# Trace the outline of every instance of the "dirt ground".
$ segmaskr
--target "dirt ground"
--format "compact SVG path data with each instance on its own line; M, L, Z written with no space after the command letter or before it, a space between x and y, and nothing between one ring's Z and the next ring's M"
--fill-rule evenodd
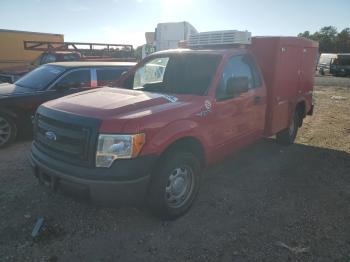
M273 139L266 139L230 157L225 162L204 171L200 193L189 213L175 221L160 221L145 210L130 208L97 208L48 191L39 185L32 175L27 159L31 141L21 141L0 152L0 261L350 261L350 87L317 86L315 91L316 105L314 115L307 118L299 132L296 145L288 147L277 145ZM33 226L39 217L45 218L45 223L36 240L31 237Z

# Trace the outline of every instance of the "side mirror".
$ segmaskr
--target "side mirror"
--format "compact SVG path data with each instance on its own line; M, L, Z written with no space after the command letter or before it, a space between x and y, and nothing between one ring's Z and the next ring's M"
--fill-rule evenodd
M230 77L227 81L226 88L226 92L228 95L235 96L239 96L241 93L248 92L249 88L249 81L247 77Z

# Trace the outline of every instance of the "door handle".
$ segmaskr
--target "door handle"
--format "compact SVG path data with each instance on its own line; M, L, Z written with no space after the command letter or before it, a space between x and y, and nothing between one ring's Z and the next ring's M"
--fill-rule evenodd
M254 99L254 104L259 104L261 101L261 97L259 96L255 96Z

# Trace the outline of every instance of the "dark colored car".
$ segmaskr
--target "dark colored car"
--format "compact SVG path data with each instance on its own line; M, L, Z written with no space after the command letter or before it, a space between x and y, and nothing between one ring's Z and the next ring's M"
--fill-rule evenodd
M330 66L330 73L335 76L344 76L342 77L350 76L350 54L339 54L338 53L337 58L333 59L333 60Z
M135 63L125 62L60 62L43 65L32 71L17 81L13 84L0 84L0 148L1 148L13 142L19 132L31 132L31 119L39 105L47 101L74 93L83 91L102 86L113 86L123 72L128 70L135 65Z

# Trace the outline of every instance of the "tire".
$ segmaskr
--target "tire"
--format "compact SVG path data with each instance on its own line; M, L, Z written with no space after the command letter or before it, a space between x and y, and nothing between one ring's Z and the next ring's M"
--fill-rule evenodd
M199 160L190 152L178 151L172 151L167 154L161 165L157 169L151 181L148 196L148 205L152 212L163 219L172 220L186 213L192 205L199 191L201 169Z
M289 127L281 131L276 134L276 139L277 143L284 145L289 145L293 144L297 135L297 132L300 125L301 127L301 117L299 111L294 111L292 118L292 120Z
M0 148L3 148L13 143L17 135L17 127L15 122L12 117L11 117L7 114L0 112Z

